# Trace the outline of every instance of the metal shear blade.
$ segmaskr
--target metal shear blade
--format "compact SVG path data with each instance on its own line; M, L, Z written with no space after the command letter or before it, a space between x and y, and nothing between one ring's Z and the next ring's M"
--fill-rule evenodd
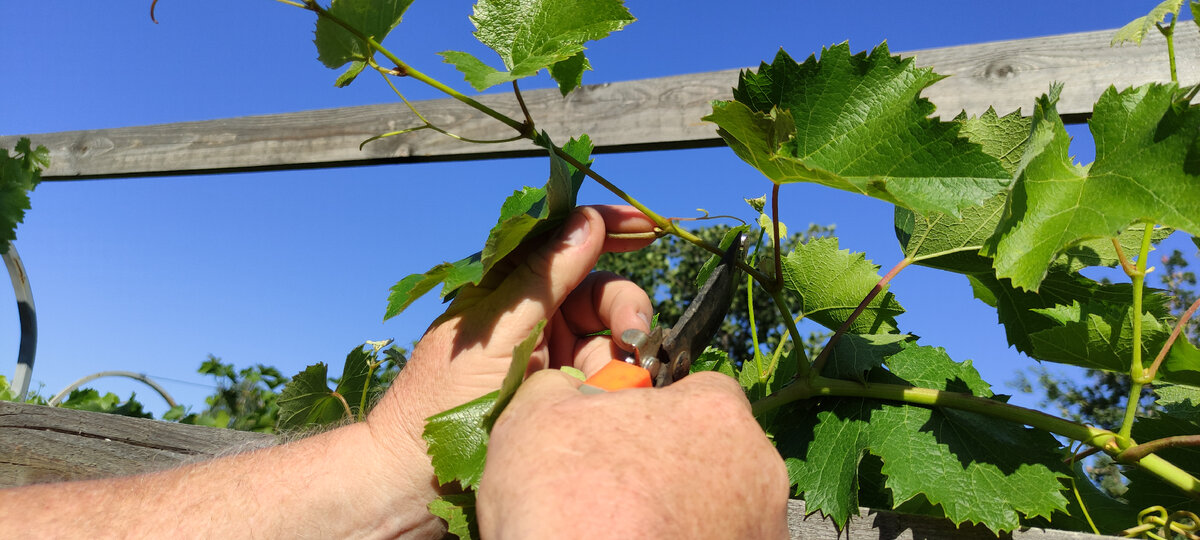
M736 287L737 263L744 255L744 235L738 235L726 250L720 261L676 324L672 328L656 327L649 334L636 330L628 330L621 335L622 339L635 348L635 357L640 365L649 371L656 387L665 386L687 375L695 358L699 356L711 341L728 313Z

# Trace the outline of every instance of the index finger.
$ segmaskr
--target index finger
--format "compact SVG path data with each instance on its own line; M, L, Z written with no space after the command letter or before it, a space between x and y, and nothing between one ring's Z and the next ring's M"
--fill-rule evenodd
M655 223L634 207L625 205L591 205L590 207L598 211L604 221L607 235L603 247L604 252L623 252L634 251L645 247L654 241L654 237L647 233L653 233L655 229ZM644 234L644 237L623 237L619 235Z

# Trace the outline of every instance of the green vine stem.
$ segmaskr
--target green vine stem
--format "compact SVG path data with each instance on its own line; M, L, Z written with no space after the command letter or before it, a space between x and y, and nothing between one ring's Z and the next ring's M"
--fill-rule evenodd
M969 394L883 383L861 383L817 376L811 379L801 379L752 404L752 412L757 417L793 401L825 396L835 397L855 397L893 401L933 407L945 407L977 413L1037 428L1099 448L1116 458L1123 450L1134 446L1129 439L1113 432L1076 423L1041 412ZM1141 457L1135 463L1194 498L1200 498L1200 480L1171 463L1152 453Z
M746 279L747 291L747 313L750 333L752 341L752 347L754 364L757 371L759 382L765 382L767 377L762 364L763 355L760 350L759 338L758 340L753 299L753 286L754 282L752 277L747 275Z
M283 2L309 10L337 24L365 43L370 50L379 52L397 67L387 72L397 76L405 76L418 80L507 125L520 133L519 138L533 138L533 124L518 87L514 81L514 89L523 112L526 116L526 122L521 122L488 107L408 65L370 36L364 34L356 28L337 17L318 4L316 0L304 0L303 6L289 1ZM556 145L552 150L555 154L580 170L607 189L643 213L666 233L673 234L691 243L718 255L724 254L719 248L710 244L686 230L678 227L674 223L651 210L600 175L568 154ZM737 265L765 287L772 286L772 280L757 270L739 260ZM431 124L430 128L445 133Z
M781 241L780 236L780 222L778 216L779 196L780 184L773 182L772 195L772 215L771 217L773 230L774 260L774 282L771 287L772 291L782 290L783 287ZM786 319L791 314L785 314Z
M512 137L495 140L483 140L464 137L448 131L430 122L400 91L392 81L389 76L393 71L383 68L371 60L370 65L383 77L384 81L413 114L422 122L421 126L395 131L373 136L360 143L360 151L367 144L374 141L393 136L400 135L424 129L430 129L441 134L463 142L478 144L495 144L513 142L528 137L523 133Z
M372 37L364 34L356 28L337 17L324 8L315 0L304 0L304 9L310 10L342 27L350 33L364 42L370 50L379 52L397 67L392 72L398 76L406 76L422 82L475 109L505 124L525 135L525 124L496 111L469 97L414 68L401 60Z
M1100 535L1101 533L1090 514L1088 507L1081 494L1078 487L1075 475L1070 475L1069 480L1074 497L1082 512L1084 518L1094 534ZM1077 454L1077 445L1082 443L1075 442L1068 450L1072 457L1067 460L1067 464L1073 468L1076 461L1075 457Z
M803 349L803 341L797 326L782 290L769 292L781 316L794 344L792 349L797 357L797 376L803 376L808 374L811 369L811 364L806 354ZM778 347L782 348L785 342L782 338Z
M381 362L375 361L368 361L368 367L367 376L364 382L358 410L357 421L361 422L365 420L367 405L367 401L370 384L373 379L374 372L381 364Z
M915 261L910 257L905 257L883 276L858 305L852 313L835 332L829 339L813 363L813 370L810 377L818 377L833 348L854 322L874 299L898 273Z
M1175 49L1173 39L1173 35L1179 15L1178 13L1173 13L1171 23L1165 28L1160 24L1156 22L1156 26L1165 38L1167 47L1170 73L1172 82L1178 84Z
M1152 381L1152 378L1147 379L1147 374L1142 361L1142 309L1145 277L1148 272L1147 264L1154 228L1153 223L1146 223L1144 229L1144 233L1137 261L1132 265L1122 264L1128 273L1131 265L1133 270L1130 274L1132 290L1132 348L1130 372L1131 386L1127 400L1125 413L1119 433L1122 437L1128 439L1139 407L1141 393L1145 385ZM1118 251L1119 256L1124 255Z

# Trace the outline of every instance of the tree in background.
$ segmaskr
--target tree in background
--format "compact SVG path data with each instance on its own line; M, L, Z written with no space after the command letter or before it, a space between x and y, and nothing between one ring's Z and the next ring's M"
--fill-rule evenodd
M211 355L202 363L197 373L217 378L217 390L205 400L206 408L199 412L189 412L179 404L163 415L163 419L184 423L267 433L274 433L280 410L276 402L279 395L279 389L290 379L281 374L277 368L258 364L239 370Z
M638 251L623 253L607 253L600 258L596 269L610 271L627 278L641 286L650 297L655 312L663 324L671 325L680 318L699 288L694 281L700 269L712 254L675 236L667 236ZM725 350L735 361L753 358L753 341L751 332L747 283L744 279L740 281L728 315L712 346ZM760 343L777 342L785 333L783 323L769 296L760 290L753 297L755 322ZM811 224L805 232L783 235L782 246L785 251L810 239L832 235L834 227ZM696 228L692 232L708 243L716 246L731 228L725 224ZM805 344L810 356L824 343L827 333L809 334ZM751 233L751 240L757 240L758 233Z

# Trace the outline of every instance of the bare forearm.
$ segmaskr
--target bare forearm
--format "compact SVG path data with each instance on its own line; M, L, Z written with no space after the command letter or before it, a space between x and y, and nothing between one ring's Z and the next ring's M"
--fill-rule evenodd
M442 523L428 514L426 504L436 494L424 467L404 468L396 465L398 456L426 464L423 449L408 440L385 449L376 443L366 424L357 424L285 445L157 473L126 478L33 486L0 492L0 521L33 537L225 537L229 538L378 537L435 537L442 532Z

